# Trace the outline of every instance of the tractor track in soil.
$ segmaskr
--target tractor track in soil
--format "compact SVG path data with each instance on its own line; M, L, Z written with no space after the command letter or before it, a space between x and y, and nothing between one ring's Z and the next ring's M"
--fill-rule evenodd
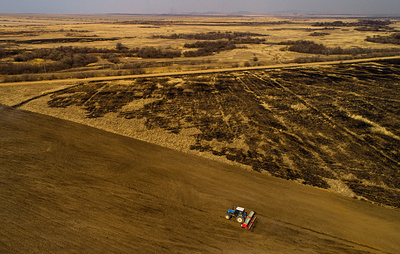
M400 236L400 210L381 207L326 191L275 178L233 166L182 153L86 126L43 115L0 106L0 134L0 158L1 162L0 179L0 221L2 225L0 236L0 253L35 253L39 252L68 253L84 252L89 253L147 253L152 252L187 253L395 253L400 248L398 240ZM242 229L238 223L224 219L225 211L235 205L240 205L256 212L258 217L255 227L250 231Z

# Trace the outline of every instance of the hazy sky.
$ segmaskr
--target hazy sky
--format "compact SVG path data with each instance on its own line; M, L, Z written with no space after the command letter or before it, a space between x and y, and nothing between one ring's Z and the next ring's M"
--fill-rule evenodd
M109 13L162 13L166 14L190 12L210 12L208 11L231 13L229 12L248 11L255 13L274 13L284 11L306 13L337 14L400 14L400 0L0 0L0 13L55 13L78 14Z

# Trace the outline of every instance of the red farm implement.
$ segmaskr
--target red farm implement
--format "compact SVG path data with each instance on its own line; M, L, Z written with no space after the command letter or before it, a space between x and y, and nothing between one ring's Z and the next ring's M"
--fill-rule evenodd
M256 220L255 212L253 211L252 211L248 214L246 213L244 208L240 207L238 207L234 210L229 209L225 216L226 219L231 219L232 217L235 218L238 223L241 223L241 227L243 228L250 229L252 228Z

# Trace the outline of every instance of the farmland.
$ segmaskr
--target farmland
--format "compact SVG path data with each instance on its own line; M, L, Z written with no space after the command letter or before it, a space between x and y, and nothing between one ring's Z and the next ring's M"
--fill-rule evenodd
M399 249L400 167L400 18L288 15L284 16L232 15L82 15L0 14L0 165L0 221L4 227L0 234L0 252L130 252L208 253L236 251L250 253L394 253ZM256 210L260 220L252 232L242 231L238 225L224 219L223 215L233 204Z
M321 17L317 18L246 16L233 17L225 16L98 16L4 15L3 20L1 47L3 82L62 79L56 83L16 84L2 87L1 103L82 123L178 150L242 166L248 169L304 184L335 191L348 196L389 206L399 207L399 104L399 63L396 59L355 63L346 63L348 59L392 56L400 53L396 39L398 28L397 20L360 19L356 22L348 17ZM339 60L338 64L288 67L294 63L298 63ZM144 77L118 79L115 75L142 75ZM264 69L271 65L278 65L278 69ZM201 70L216 70L213 74ZM197 74L184 73L199 70ZM217 72L226 67L229 71Z
M101 122L108 122L106 129L165 146L188 152L196 152L208 157L220 157L225 160L245 165L256 171L305 184L334 190L352 196L391 206L399 207L398 154L400 140L398 115L399 111L398 91L399 71L397 60L382 62L312 68L302 68L262 71L238 72L220 74L143 78L131 80L102 82L91 82L65 89L42 98L31 106L27 105L23 107L55 115L62 113L93 126ZM379 82L374 81L379 76Z
M230 253L235 252L258 253L396 253L399 248L399 211L363 202L334 193L270 176L231 165L165 148L77 123L26 111L0 106L0 143L1 170L0 175L0 221L4 222L0 234L0 253L50 252L67 253L83 252L88 253L147 253L151 252L186 253ZM225 220L224 215L227 210L238 204L257 212L258 220L251 231L240 228L237 222Z

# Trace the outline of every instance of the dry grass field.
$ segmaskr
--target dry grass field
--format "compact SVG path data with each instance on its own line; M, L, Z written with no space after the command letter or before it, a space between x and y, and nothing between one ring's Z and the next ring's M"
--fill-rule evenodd
M107 16L97 15L88 16L48 15L0 15L2 22L0 28L0 65L5 68L4 64L19 63L20 68L23 63L39 67L15 71L15 75L11 75L11 70L0 73L0 80L12 81L35 80L61 78L119 75L131 74L139 70L148 73L247 66L269 65L299 61L318 61L392 55L399 55L400 48L399 44L385 44L366 41L367 37L386 36L398 33L400 24L397 19L371 19L370 23L358 21L353 17L305 17L301 16L283 17L256 16L146 16L128 15L124 16L112 15ZM301 40L311 41L331 49L339 48L354 51L338 54L332 54L326 51L319 55L288 50L290 43ZM207 48L209 54L204 54L197 57L185 57L185 52L197 50L192 48L187 48L184 44L192 44L198 41L216 43L231 43L235 47L231 49L221 47ZM179 52L181 56L163 57L156 52L148 57L135 51L147 47L151 47L168 52ZM71 63L71 54L75 55L86 53L90 48L89 55L98 57L86 65ZM212 33L240 35L229 38L221 36L212 38ZM61 47L72 47L81 49L72 53ZM49 53L37 52L43 48L54 50ZM50 71L57 63L62 63L55 72ZM208 35L202 38L194 36L199 34ZM355 51L355 49L364 49L364 51ZM18 69L16 64L14 69Z
M363 17L270 16L68 15L10 15L0 14L0 104L42 114L36 115L2 106L2 162L6 162L0 187L7 191L1 197L0 219L12 221L0 237L0 250L24 251L31 247L36 251L65 248L74 252L81 247L89 250L98 244L111 252L127 252L135 248L128 240L129 236L140 239L140 246L151 251L190 252L231 252L233 247L243 252L242 243L228 225L216 231L210 224L204 229L189 213L204 218L213 214L203 210L204 205L219 213L218 203L230 205L242 202L263 211L271 209L257 228L250 253L280 252L341 253L396 253L400 202L400 59L388 56L400 56L400 24L398 18L383 19ZM25 200L30 204L42 200L38 205L39 213L29 208L24 215L38 221L49 219L48 211L55 216L43 231L9 215ZM139 214L154 224L145 224L145 232L132 235L131 230L139 230L126 215L140 206ZM109 223L84 216L76 209L93 210L91 216L109 217L101 208L101 201L114 213ZM34 239L41 239L39 246L31 241L16 244L14 239L27 230L34 230ZM18 191L9 203L7 196L14 187L40 193L30 198L28 193ZM244 192L232 198L228 193L239 193L241 177L245 177ZM89 245L76 241L83 232L88 233ZM164 205L171 214L158 218L148 213L161 213ZM55 201L64 192L69 206ZM161 227L153 238L148 236L155 224ZM199 236L212 233L212 241L201 241ZM182 221L165 222L185 212ZM109 197L99 194L102 187L111 191ZM45 142L46 152L37 150L39 142ZM84 154L75 162L67 162L80 152ZM71 237L59 244L54 243L71 233ZM145 152L155 150L161 160ZM111 238L102 239L103 228ZM26 183L32 178L37 180L34 186ZM230 243L222 244L226 232ZM362 62L349 62L353 59L370 59ZM308 63L334 61L325 65ZM24 170L14 175L19 164ZM213 201L213 193L223 193ZM61 222L64 214L71 222ZM140 195L140 200L133 201L133 195ZM77 188L83 188L84 194L78 194ZM81 227L75 220L87 223ZM50 172L53 164L58 172ZM30 137L30 125L35 130ZM82 199L91 200L86 206ZM108 245L111 240L120 244ZM184 223L192 224L185 230ZM366 226L357 216L366 220Z

